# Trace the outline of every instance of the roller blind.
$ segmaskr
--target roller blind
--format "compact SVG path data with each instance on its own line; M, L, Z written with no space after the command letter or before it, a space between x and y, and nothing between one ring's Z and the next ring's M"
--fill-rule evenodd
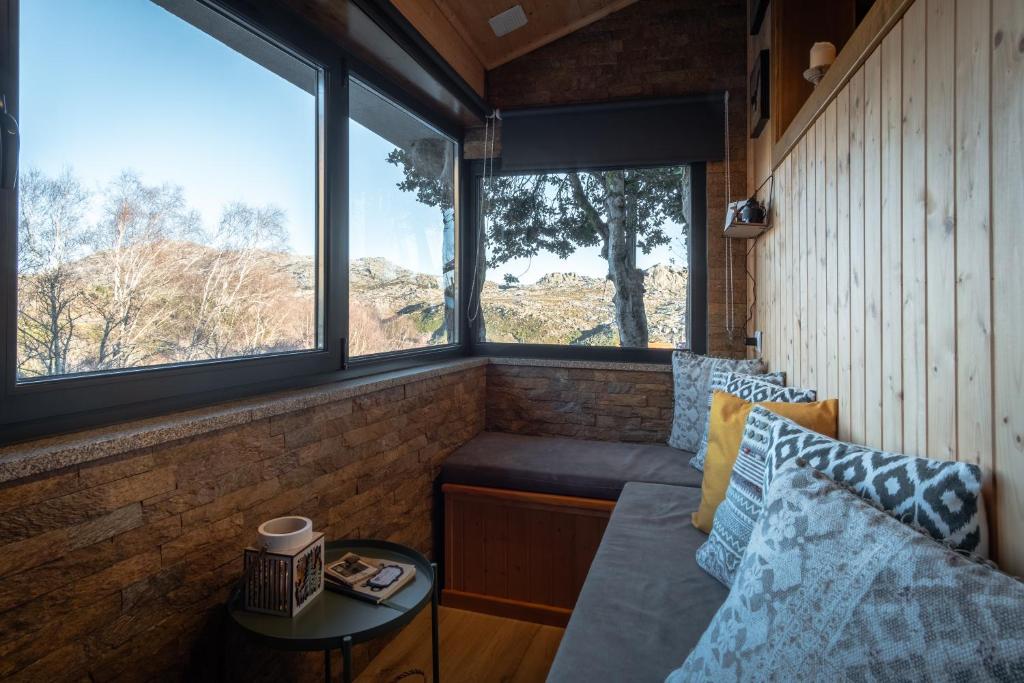
M710 93L705 95L631 102L502 111L502 170L515 172L651 166L722 160L725 153L724 93Z

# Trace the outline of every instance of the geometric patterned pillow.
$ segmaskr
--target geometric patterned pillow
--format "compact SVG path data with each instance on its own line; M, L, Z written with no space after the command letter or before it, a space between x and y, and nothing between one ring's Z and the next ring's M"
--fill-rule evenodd
M669 675L666 683L713 681L1024 681L1024 584L980 562L962 556L881 511L815 469L791 465L779 474L764 502L764 510L756 526L731 591L681 668Z
M690 461L690 465L699 471L703 471L705 458L707 453L710 424L710 407L715 390L727 393L752 403L767 402L801 403L816 401L816 391L784 387L785 375L781 372L755 376L746 375L739 373L723 371L712 372L707 399L708 405L708 416L698 451Z
M716 370L730 370L752 375L764 373L765 367L761 359L740 360L704 356L685 351L675 351L672 355L672 361L674 392L674 404L672 429L667 443L674 448L694 452L698 449L703 431L706 425L708 410L707 398L709 393L708 388L711 373Z
M852 487L860 494L907 521L926 529L936 538L950 543L955 547L977 553L986 549L980 542L987 533L979 513L982 508L980 469L969 463L935 461L875 451L866 447L842 443L814 433L757 405L752 409L746 423L740 449L724 500L715 513L711 533L696 555L698 565L727 586L731 586L763 506L764 495L777 470L799 456L813 467ZM834 466L829 464L832 457L842 459ZM836 444L838 448L827 447L825 443Z
M812 467L855 490L860 496L874 502L904 521L923 529L935 539L948 543L959 549L987 557L987 531L981 489L981 470L977 465L965 462L941 461L876 450L865 446L842 442L808 430L785 418L769 413L763 417L769 425L769 461L765 470L764 489L768 488L779 469L798 454Z

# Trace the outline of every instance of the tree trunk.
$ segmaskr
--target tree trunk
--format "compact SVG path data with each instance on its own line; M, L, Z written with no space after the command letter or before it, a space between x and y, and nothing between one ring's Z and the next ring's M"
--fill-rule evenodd
M455 279L456 273L455 254L455 212L453 208L442 209L443 225L442 271L444 288L444 326L447 343L455 343L458 339L456 308L456 284Z
M607 248L608 276L614 286L615 291L613 300L621 347L647 348L649 340L648 324L644 304L644 273L636 267L635 229L629 223L629 217L626 208L624 171L612 171L604 174L605 190L605 205L608 231Z

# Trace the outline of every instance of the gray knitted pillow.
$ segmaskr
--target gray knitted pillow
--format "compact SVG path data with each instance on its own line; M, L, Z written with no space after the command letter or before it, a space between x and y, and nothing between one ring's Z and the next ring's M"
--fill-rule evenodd
M725 370L751 375L762 375L766 368L760 359L740 360L703 356L686 351L674 351L672 358L674 385L674 411L672 429L667 444L675 448L696 453L707 423L709 386L712 371Z
M969 559L875 507L818 470L795 463L780 470L771 487L728 597L681 668L669 675L666 683L714 681L1024 681L1024 584L980 562Z

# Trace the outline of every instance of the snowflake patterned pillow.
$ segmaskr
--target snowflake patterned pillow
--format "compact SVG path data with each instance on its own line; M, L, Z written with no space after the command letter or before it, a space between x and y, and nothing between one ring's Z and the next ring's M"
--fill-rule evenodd
M762 407L753 407L746 423L743 439L724 500L716 511L709 539L697 550L697 564L727 586L731 586L763 504L764 495L776 472L786 463L798 457L908 522L924 528L935 538L949 543L956 548L984 555L987 551L987 529L984 520L980 468L970 463L939 461L878 451L867 447L840 442L808 430Z
M711 418L710 409L715 391L725 392L752 403L763 402L781 402L792 403L813 402L817 400L816 391L784 387L785 374L780 372L761 375L750 375L725 371L714 371L711 376L707 400L708 412L701 442L697 453L690 461L690 465L699 471L703 471L707 452Z
M686 351L675 351L672 355L672 363L674 390L674 404L672 429L667 443L674 448L694 452L699 448L702 432L706 425L708 411L707 398L711 373L716 370L728 370L753 375L764 374L765 367L761 359L730 359L705 356Z
M984 564L965 557L901 522L800 460L781 469L766 498L731 591L681 668L668 676L667 683L752 681L1024 681L1024 584Z

